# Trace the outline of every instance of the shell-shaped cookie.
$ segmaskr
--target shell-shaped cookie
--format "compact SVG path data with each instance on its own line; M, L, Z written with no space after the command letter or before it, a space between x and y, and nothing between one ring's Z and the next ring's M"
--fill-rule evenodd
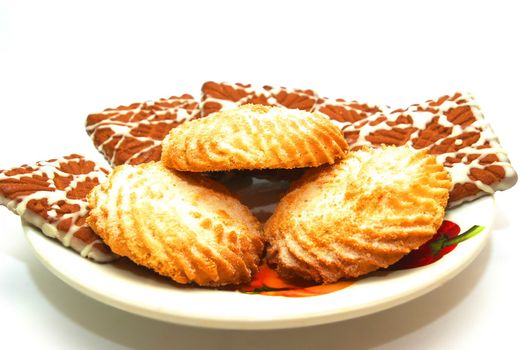
M138 264L145 266L180 283L196 283L200 285L214 286L247 282L257 270L264 245L260 224L250 211L220 185L213 181L197 175L190 176L165 168L160 162L135 166L127 165L117 166L108 177L108 181L94 188L88 197L91 210L87 222L115 252L129 258Z
M217 171L237 169L294 168L317 166L326 163L333 164L337 158L341 158L348 146L340 130L323 113L312 113L300 110L249 104L232 110L221 111L204 118L185 123L172 130L163 142L161 161L167 166L178 170L199 172L206 171Z
M278 272L284 276L297 276L314 281L328 283L344 278L359 276L390 265L412 250L417 248L433 236L442 222L451 186L450 176L442 165L424 151L417 152L406 146L365 149L350 153L342 160L334 165L311 170L295 183L278 205L274 214L265 225L265 235L269 242L268 255L270 263L276 263Z

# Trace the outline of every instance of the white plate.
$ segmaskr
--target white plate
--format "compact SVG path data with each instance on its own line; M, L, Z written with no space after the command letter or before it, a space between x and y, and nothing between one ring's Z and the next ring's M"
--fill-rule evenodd
M27 237L37 256L50 271L74 288L99 301L129 312L164 321L195 326L229 329L278 329L320 324L358 317L398 305L422 295L442 285L463 270L479 253L487 241L494 214L494 198L488 196L449 211L446 218L458 224L463 232L473 225L483 225L486 229L476 236L460 244L451 252L435 263L423 267L367 277L344 289L324 295L300 298L246 294L238 292L191 288L181 288L147 270L126 264L99 264L88 261L45 236L28 224L22 225Z

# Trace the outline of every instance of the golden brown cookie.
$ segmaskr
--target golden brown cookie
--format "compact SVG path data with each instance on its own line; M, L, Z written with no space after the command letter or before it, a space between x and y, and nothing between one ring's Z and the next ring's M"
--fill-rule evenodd
M238 169L298 168L316 166L326 163L332 164L336 159L342 157L348 146L340 130L322 113L310 113L302 110L258 105L245 105L236 109L218 112L204 118L185 123L170 131L169 135L163 140L161 160L168 167L183 171L201 172L206 171L218 171Z
M435 234L443 219L451 185L450 176L442 165L424 151L417 152L408 147L385 147L377 149L365 149L349 153L347 157L334 165L322 167L308 171L303 178L296 182L278 205L274 214L265 225L265 235L269 242L268 255L269 262L277 265L277 272L286 277L298 277L325 283L333 282L343 278L356 277L390 265L431 238Z
M135 166L123 165L116 168L108 177L108 181L97 187L89 194L88 198L91 209L87 222L116 253L128 257L136 263L147 267L180 283L194 282L200 285L215 286L247 282L257 270L264 245L260 224L247 208L236 199L221 185L211 180L198 175L191 176L167 169L160 163L153 162Z

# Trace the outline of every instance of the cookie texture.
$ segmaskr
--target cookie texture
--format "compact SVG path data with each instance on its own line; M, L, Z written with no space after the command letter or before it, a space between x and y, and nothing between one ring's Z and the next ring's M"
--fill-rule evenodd
M314 167L326 163L332 164L336 159L342 157L348 146L341 132L325 115L318 113L311 113L295 109L257 105L245 105L235 109L219 112L204 118L186 123L171 131L163 142L161 161L168 167L183 171L201 172L206 171L220 171L238 169L262 169Z
M304 110L309 111L313 111L319 98L316 92L310 89L296 89L283 87L263 86L254 86L250 84L234 83L208 81L203 84L202 91L201 112L203 117L215 112L228 110L237 108L245 104L258 104L268 106L273 106Z
M459 92L452 95L446 95L437 99L399 109L382 108L379 112L357 120L336 120L335 122L342 130L352 150L366 146L371 147L380 147L380 145L407 145L417 150L425 149L428 153L436 156L438 162L444 165L451 175L453 183L449 201L449 207L454 207L464 202L473 200L481 196L510 188L517 182L517 175L509 160L507 153L502 147L495 133L485 119L478 105L471 95Z
M205 286L216 286L248 282L257 270L264 245L260 224L247 208L216 182L195 174L185 174L167 169L157 161L136 166L124 165L115 168L105 183L95 188L89 195L90 214L87 222L115 252L180 283L194 283Z
M390 265L431 238L443 221L451 183L449 174L436 160L425 151L417 152L408 147L384 147L376 149L365 149L349 153L347 157L333 165L310 170L301 179L297 181L283 198L266 224L264 232L269 243L268 259L271 264L275 264L279 273L286 277L297 277L318 282L331 283L343 278L356 277Z
M87 201L86 197L90 190L106 179L107 170L80 155L72 154L63 157L0 171L0 204L5 206L26 221L42 230L45 235L58 240L65 246L71 248L82 256L98 262L108 262L118 258L90 228L85 222L88 211Z
M389 106L379 106L381 105L363 103L356 101L347 101L341 98L335 99L323 98L319 98L316 102L313 110L319 112L323 113L332 119L335 123L353 123L368 118L377 113L383 113L389 110Z
M185 94L181 96L173 96L166 99L136 103L129 105L106 109L102 112L90 114L86 121L86 130L98 150L113 167L122 164L137 164L160 160L161 142L170 130L185 122L199 117L200 113L197 102L191 95Z

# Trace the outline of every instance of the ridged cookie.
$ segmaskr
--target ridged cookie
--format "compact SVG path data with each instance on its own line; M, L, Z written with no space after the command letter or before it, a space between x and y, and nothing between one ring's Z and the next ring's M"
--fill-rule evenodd
M136 263L147 267L180 283L194 283L207 286L215 286L247 282L257 270L264 245L260 224L247 208L231 195L224 187L213 181L197 175L191 176L167 169L160 162L143 164L138 166L124 165L117 167L109 176L108 181L95 188L88 197L91 210L87 222L116 253L128 257Z
M343 155L348 146L341 132L327 117L320 113L311 113L295 109L257 105L245 105L236 109L218 112L204 118L185 123L172 130L163 142L161 159L166 166L177 170L198 172L243 169L296 168L318 166L325 163L332 163Z
M264 232L269 243L268 254L269 262L277 265L277 272L286 277L299 277L317 282L330 283L343 278L356 277L390 265L431 238L442 223L451 185L450 177L446 170L424 151L417 152L408 147L386 147L377 149L365 149L349 153L347 157L334 165L311 170L302 178L294 184L278 205L273 215L266 224Z

